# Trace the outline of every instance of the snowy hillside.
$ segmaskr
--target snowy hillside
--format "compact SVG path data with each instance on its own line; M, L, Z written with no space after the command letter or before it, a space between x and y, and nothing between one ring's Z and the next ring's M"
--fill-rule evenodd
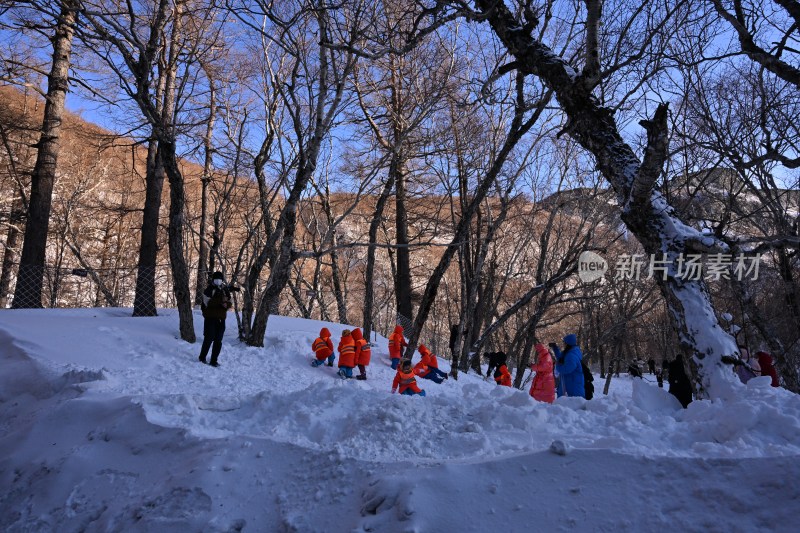
M330 367L312 368L310 345L323 325L330 329L336 342L344 325L272 316L263 350L239 344L231 316L218 370L198 363L199 344L189 345L176 338L178 318L172 309L155 318L131 318L129 309L80 309L0 311L0 531L393 531L795 531L800 502L800 397L769 386L769 378L754 378L736 401L694 402L684 411L671 396L648 381L614 378L607 398L598 379L595 400L564 398L551 405L534 402L527 393L500 387L470 374L438 385L419 379L427 398L390 395L393 372L388 365L386 340L379 337L365 381L341 381ZM198 335L202 336L202 318L195 320Z

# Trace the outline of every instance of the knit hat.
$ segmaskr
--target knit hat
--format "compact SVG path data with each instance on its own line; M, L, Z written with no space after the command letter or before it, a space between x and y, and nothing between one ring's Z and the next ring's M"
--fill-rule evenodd
M567 334L563 339L564 343L568 346L577 346L578 344L577 336L574 334Z
M215 271L212 275L212 280L217 279L224 279L223 273L220 271Z

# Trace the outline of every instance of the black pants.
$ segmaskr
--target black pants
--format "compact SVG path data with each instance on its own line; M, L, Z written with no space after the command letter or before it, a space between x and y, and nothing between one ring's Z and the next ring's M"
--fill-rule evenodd
M200 357L204 361L213 341L213 346L210 363L213 364L217 363L217 359L221 351L222 345L222 341L225 330L225 319L209 318L205 318L203 332L204 338L201 350Z

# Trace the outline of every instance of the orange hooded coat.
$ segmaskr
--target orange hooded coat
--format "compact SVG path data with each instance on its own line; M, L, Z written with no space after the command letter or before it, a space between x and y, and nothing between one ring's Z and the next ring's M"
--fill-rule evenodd
M425 345L420 345L419 350L423 357L427 355L428 359L426 362L426 365L437 369L439 369L437 356L431 352L429 350Z
M339 358L338 367L349 367L351 368L355 366L355 361L356 345L351 333L342 336L339 345L338 344Z
M506 365L501 365L498 369L496 373L500 373L494 379L499 385L504 386L511 387L512 383L512 377Z
M425 377L430 371L429 366L430 361L430 357L424 354L423 353L421 360L414 366L413 371L417 375L421 377Z
M392 390L393 394L399 387L399 393L402 394L405 390L410 388L413 392L419 394L421 390L416 383L413 369L411 372L405 373L401 370L398 370L392 384Z
M331 334L327 328L322 328L320 331L320 336L312 344L312 349L315 353L316 359L321 361L333 354L333 344L330 338Z
M390 358L395 359L400 359L403 347L408 346L403 336L403 326L397 325L394 331L389 338L389 350Z
M368 366L371 358L371 350L368 342L364 339L360 329L357 328L351 332L354 340L356 349L355 356L355 363L358 365Z

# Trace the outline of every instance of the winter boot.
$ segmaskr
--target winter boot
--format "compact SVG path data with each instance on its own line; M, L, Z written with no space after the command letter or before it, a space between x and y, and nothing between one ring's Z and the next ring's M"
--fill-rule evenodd
M357 378L355 379L360 380L366 380L367 378L366 374L361 374L355 377Z
M198 359L201 363L205 364L207 363L206 358L202 355L201 354L198 358Z

